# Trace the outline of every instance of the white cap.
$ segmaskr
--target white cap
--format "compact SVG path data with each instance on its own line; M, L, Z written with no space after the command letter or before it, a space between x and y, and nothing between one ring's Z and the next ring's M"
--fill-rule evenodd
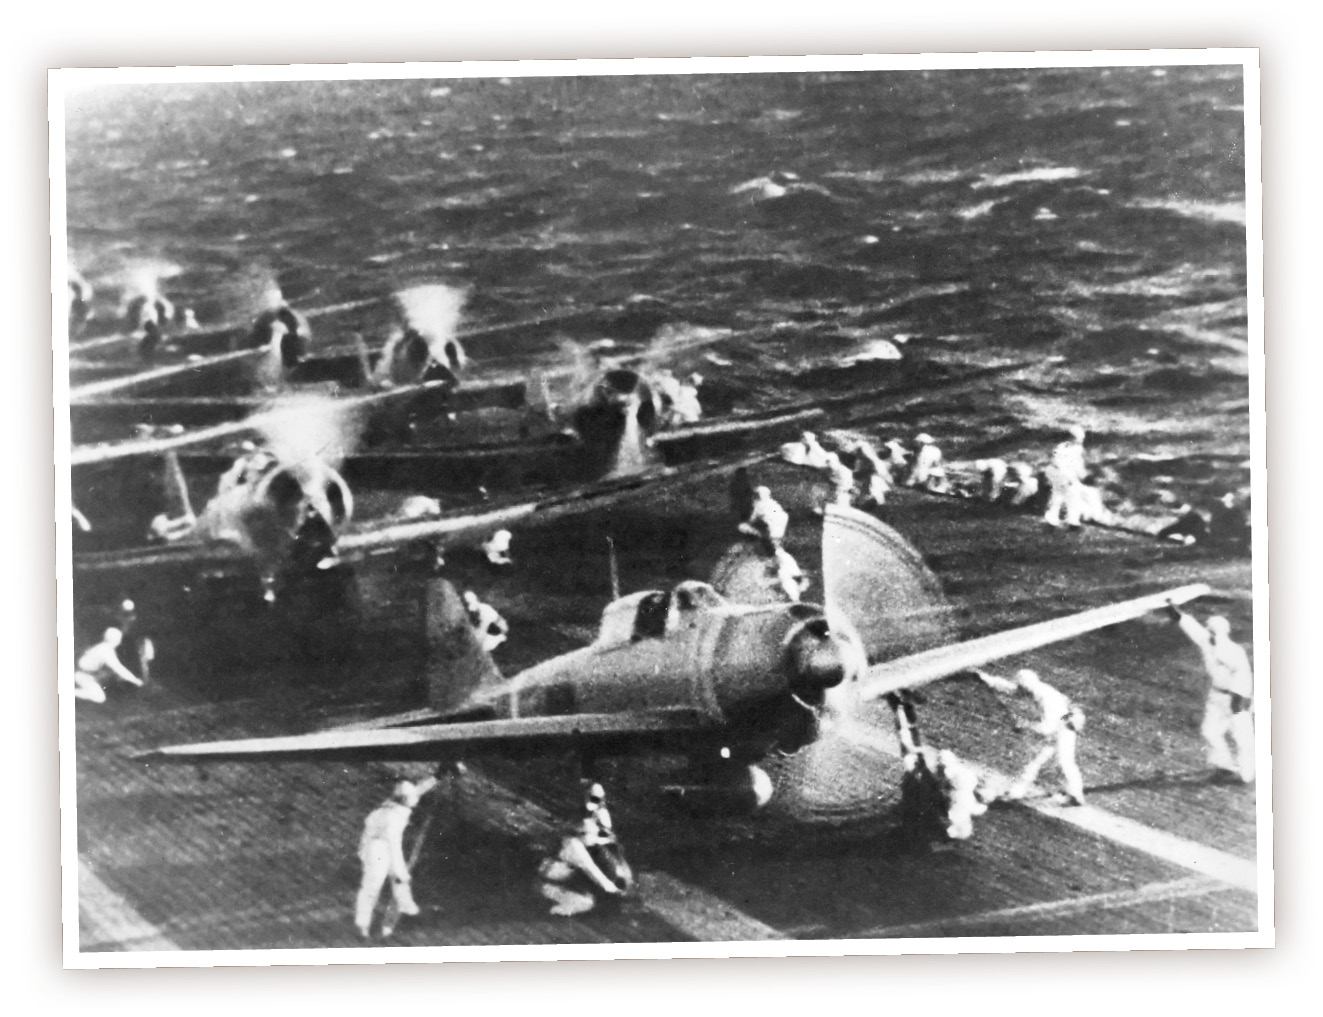
M1028 688L1042 684L1041 679L1035 671L1028 669L1023 669L1018 671L1016 676L1017 682L1021 687Z
M586 796L587 801L591 803L599 804L605 800L605 793L604 789L600 783L593 783L588 789Z
M1229 635L1230 629L1230 623L1226 618L1220 615L1211 615L1206 622L1206 626L1209 632L1214 635L1220 637L1225 637Z
M392 799L411 808L416 806L421 796L417 788L412 782L405 780L397 783L392 792Z
M757 497L761 499L771 498L771 493L769 488L765 486L757 486L754 492Z
M121 644L123 637L122 631L116 627L108 627L103 634L103 641L113 647L117 647Z
M1068 429L1068 433L1073 437L1081 441L1084 439L1086 433L1085 428L1081 425L1077 424L1072 426Z
M923 444L933 443L933 438L926 433L920 433L915 439L918 443Z
M504 550L509 548L512 539L512 535L510 531L505 529L501 529L492 534L484 546L491 550Z
M133 600L125 598L119 606L121 611L125 613L131 613L136 610L136 606Z

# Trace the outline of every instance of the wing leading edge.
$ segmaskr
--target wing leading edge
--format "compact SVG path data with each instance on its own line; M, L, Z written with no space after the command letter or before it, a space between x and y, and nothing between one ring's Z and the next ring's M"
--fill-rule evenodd
M177 762L181 763L283 761L441 761L489 752L536 754L573 748L607 749L626 739L629 746L675 744L716 726L697 710L684 708L614 714L586 714L426 724L382 729L344 728L304 735L168 746L135 755L144 762Z
M1028 651L1139 617L1172 603L1180 604L1211 592L1207 584L1194 584L963 642L939 647L873 666L861 682L861 698L872 699L891 693L920 686L999 659Z

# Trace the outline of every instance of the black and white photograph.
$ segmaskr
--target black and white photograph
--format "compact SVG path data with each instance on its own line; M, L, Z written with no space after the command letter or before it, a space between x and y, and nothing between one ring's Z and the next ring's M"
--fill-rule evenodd
M1258 54L1254 49L67 69L51 71L50 111L64 964L83 968L582 958L761 957L1271 947L1274 936Z

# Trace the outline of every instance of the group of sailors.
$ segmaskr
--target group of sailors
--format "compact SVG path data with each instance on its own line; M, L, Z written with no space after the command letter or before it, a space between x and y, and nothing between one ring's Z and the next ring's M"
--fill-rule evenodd
M819 471L826 481L818 512L827 504L876 509L885 505L888 493L899 486L940 494L953 494L1041 514L1044 523L1055 528L1080 529L1086 522L1112 526L1118 520L1105 504L1104 491L1085 459L1086 428L1078 424L1070 426L1043 466L1037 468L1025 460L975 459L976 485L954 480L948 473L942 451L930 433L918 433L911 446L893 437L883 444L884 455L866 439L857 439L839 452L824 448L816 434L808 431L780 448L783 460ZM1230 491L1205 507L1181 506L1179 519L1155 531L1155 536L1187 544L1204 543L1225 547L1249 547L1249 506Z

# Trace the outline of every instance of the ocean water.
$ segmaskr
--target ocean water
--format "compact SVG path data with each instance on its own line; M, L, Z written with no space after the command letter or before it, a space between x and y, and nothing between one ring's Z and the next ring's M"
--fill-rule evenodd
M1117 486L1141 510L1247 488L1249 448L1243 99L1240 67L1210 66L186 84L101 87L71 96L67 105L68 230L73 261L101 291L148 265L164 276L162 290L206 321L232 320L259 279L272 276L295 306L314 307L438 281L468 288L467 319L473 326L633 300L638 333L600 336L647 344L657 329L680 342L700 327L732 330L681 357L750 408L813 396L814 370L870 357L890 343L908 360L959 369L1022 364L979 385L914 400L896 434L933 433L953 461L993 455L1041 460L1069 423L1089 428L1091 460L1111 466Z

